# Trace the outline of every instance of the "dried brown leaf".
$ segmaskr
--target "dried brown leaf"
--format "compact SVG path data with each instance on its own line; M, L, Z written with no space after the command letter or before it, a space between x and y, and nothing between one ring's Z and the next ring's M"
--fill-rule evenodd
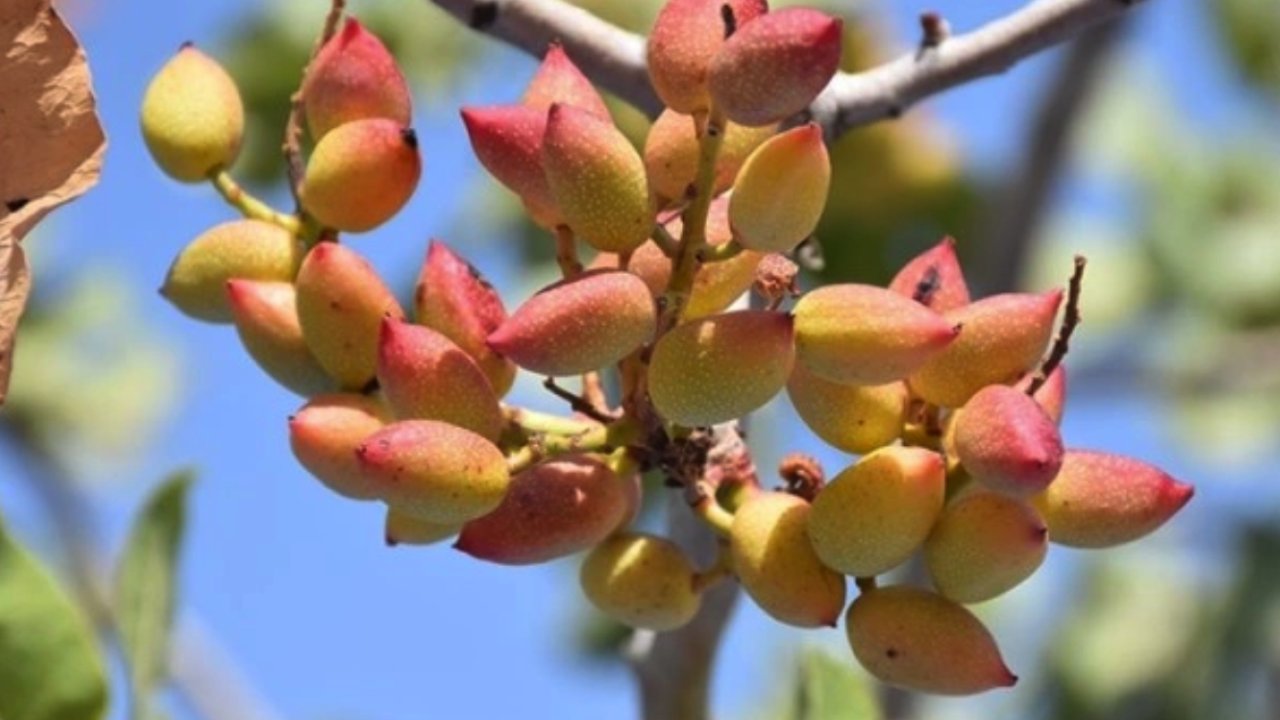
M96 111L89 70L82 47L48 0L3 0L0 4L0 405L7 393L15 331L30 291L30 273L19 241L51 210L81 195L98 181L106 140Z

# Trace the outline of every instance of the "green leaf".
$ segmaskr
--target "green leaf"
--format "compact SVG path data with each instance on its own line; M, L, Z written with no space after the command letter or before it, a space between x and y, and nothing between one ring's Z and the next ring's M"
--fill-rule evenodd
M186 495L193 476L189 471L183 471L170 476L150 495L134 524L117 572L115 606L120 641L128 665L134 718L147 718L150 694L165 677L170 633L174 612L175 576L185 519Z
M795 720L821 720L829 718L840 718L844 720L880 720L882 716L876 696L864 677L855 671L851 661L838 659L827 652L816 648L811 648L804 651L800 658L795 699Z
M4 720L96 720L106 714L108 692L103 656L89 623L79 607L70 600L36 558L10 537L0 522L0 717Z

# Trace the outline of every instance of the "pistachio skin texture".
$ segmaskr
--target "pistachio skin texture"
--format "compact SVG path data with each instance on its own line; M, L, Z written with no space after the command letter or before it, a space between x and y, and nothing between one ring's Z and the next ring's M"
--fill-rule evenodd
M807 529L810 507L808 502L794 495L780 492L762 492L748 500L736 510L729 534L731 565L743 587L756 603L775 619L794 626L810 628L835 625L845 606L846 581L844 577L823 565L814 552L808 538Z
M597 90L571 59L560 43L552 42L542 61L521 98L521 105L546 112L553 104L561 103L585 110L600 118L607 120L611 119L608 108Z
M743 246L757 251L787 253L814 233L827 202L831 173L830 160L820 127L812 122L769 138L752 152L739 171L730 201L729 213L734 235Z
M225 222L205 231L183 249L169 269L160 294L187 316L206 322L231 323L233 315L226 289L227 282L234 279L287 282L292 280L302 258L301 244L287 231L273 224L256 220L243 219Z
M634 481L620 478L598 459L583 455L561 457L536 465L514 476L502 504L493 512L465 524L454 548L479 559L506 565L525 565L545 562L591 548L615 531L632 511Z
M414 292L414 315L418 322L434 329L451 340L471 356L489 381L494 392L499 398L509 391L515 379L516 369L515 364L500 356L488 347L485 339L508 317L501 297L476 268L440 241L432 240Z
M542 167L542 141L546 129L547 111L523 105L500 105L484 107L463 107L461 114L473 151L479 161L494 178L519 197L526 211L534 222L543 227L553 229L565 222Z
M866 591L851 604L846 616L847 635L855 656L865 669L881 681L909 689L941 695L972 695L993 689L1013 686L1018 679L1006 666L990 633L974 615L961 606L931 592L905 586L891 586Z
M489 382L475 362L452 341L430 328L385 317L380 333L377 363L377 376L380 387L389 405L399 418L440 420L472 431L492 441L497 441L505 423L498 400Z
M318 140L335 128L346 123L367 118L384 118L406 127L411 122L411 94L404 76L384 44L355 18L349 17L339 31L325 43L310 64L301 89L307 123L312 137Z
M196 183L207 179L215 172L230 166L239 155L244 129L244 110L238 88L220 64L191 45L186 45L157 73L147 88L141 107L141 127L144 140L155 162L170 177L181 182Z
M557 103L548 110L541 148L541 164L553 198L563 216L564 222L578 237L598 250L612 252L628 252L648 240L654 219L642 159L630 142L613 124L579 108Z
M824 88L838 69L841 52L842 20L809 8L789 8L769 13L743 26L726 41L711 63L707 84L715 105L732 121L748 126L759 126L777 123L803 111Z
M941 456L924 448L889 446L866 455L854 465L835 476L816 496L809 519L809 536L815 551L825 565L844 574L859 577L871 577L892 569L904 562L924 543L943 508L945 489L945 467Z
M1194 494L1193 486L1178 481L1154 466L1135 459L1110 453L1082 450L1068 450L1065 454L1060 472L1048 488L1030 500L1048 525L1050 541L1063 545L1082 548L1107 548L1136 540L1157 530L1190 501Z
M658 198L660 207L671 206L684 198L690 185L695 181L699 151L699 145L694 118L666 108L654 122L646 137L643 156L650 188ZM776 132L776 126L750 128L727 121L721 148L716 161L716 170L713 193L718 194L730 188L744 163L752 152Z
M806 293L794 307L798 359L815 374L828 380L847 384L876 385L903 379L915 372L954 341L962 331L943 316L907 298L879 287L860 284L827 285Z
M707 80L711 65L725 43L726 29L721 7L729 6L738 27L750 22L768 12L767 2L762 0L671 0L664 4L649 35L646 56L650 78L656 92L666 106L679 113L687 115L705 111L711 106Z
M654 301L643 281L635 275L620 271L596 270L555 283L540 291L522 305L487 338L488 348L528 370L548 376L569 376L600 369L621 359L649 340L656 329L657 316Z
M461 527L455 524L429 522L388 507L384 524L384 539L387 546L407 545L422 546L437 544L458 534Z
M1047 551L1047 526L1036 511L1022 501L988 491L976 490L949 503L924 545L925 564L934 585L943 596L964 604L983 602L1004 594L1031 576L1042 563Z
M648 376L650 395L655 407L669 421L691 427L711 425L739 417L764 405L784 387L794 364L792 318L782 313L748 310L727 313L689 321L667 333L655 344L650 361Z
M952 424L954 449L957 457L970 475L992 490L1016 497L1027 497L1043 490L1053 481L1062 465L1063 445L1057 426L1035 399L1014 387L1002 385L992 385L980 390L956 413Z
M342 124L327 133L317 144L308 160L300 194L303 205L322 225L351 233L367 232L388 221L404 207L416 189L421 173L422 165L415 132L395 121L383 118L367 118Z
M961 328L955 341L931 357L910 376L909 385L914 393L931 403L950 408L961 408L974 394L988 385L1014 383L1039 363L1049 344L1057 311L1062 299L1062 291L1056 290L1039 294L1011 293L987 297L943 314L947 321Z
M1065 364L1059 364L1047 377L1044 383L1034 392L1032 396L1054 423L1060 426L1065 412L1067 385L1068 387L1066 368ZM1026 375L1014 386L1026 393L1037 374L1033 372Z
M230 280L227 284L228 301L239 338L249 355L270 377L292 392L308 397L337 389L336 384L314 358L306 344L297 313L295 287L289 282L262 282L246 280Z
M307 255L298 272L296 280L298 317L307 345L321 366L346 390L364 390L376 373L380 329L384 318L402 319L404 314L396 299L367 260L346 246L330 243L319 243Z
M820 438L831 446L849 453L864 454L891 443L902 434L908 406L908 392L902 381L880 385L849 385L828 381L809 371L803 363L796 363L787 384L787 393L801 420Z
M620 533L604 541L587 555L580 569L580 582L585 595L601 612L630 627L662 632L676 629L688 623L698 611L701 598L694 589L694 569L684 552L672 542L657 536L639 533Z
M491 512L498 507L506 493L510 480L505 458L497 447L482 437L462 428L433 420L402 420L388 425L366 438L355 450L356 459L365 480L387 504L396 510L428 522L442 524L460 524Z
M345 497L361 500L376 499L379 495L375 486L367 482L356 460L355 450L370 436L393 420L389 409L378 399L354 393L331 393L314 397L289 419L289 433L292 452L303 467L330 489Z

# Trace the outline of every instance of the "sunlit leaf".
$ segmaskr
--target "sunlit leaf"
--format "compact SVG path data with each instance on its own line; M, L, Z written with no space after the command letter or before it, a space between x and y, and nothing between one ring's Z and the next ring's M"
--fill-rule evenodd
M1225 49L1244 77L1280 97L1280 5L1273 0L1221 0L1207 5L1213 10Z
M856 672L851 659L840 659L820 649L812 648L803 652L800 658L794 700L794 719L799 720L825 720L831 718L839 718L849 720L879 720L882 716L876 697L865 677Z
M86 617L31 554L17 543L0 524L0 718L7 720L95 720L105 716L108 692L103 656Z
M133 699L133 718L146 718L149 696L165 678L170 634L174 613L175 579L185 522L186 497L192 478L191 473L185 471L172 475L154 491L143 507L133 526L118 570L115 602L117 623L121 644L128 663Z

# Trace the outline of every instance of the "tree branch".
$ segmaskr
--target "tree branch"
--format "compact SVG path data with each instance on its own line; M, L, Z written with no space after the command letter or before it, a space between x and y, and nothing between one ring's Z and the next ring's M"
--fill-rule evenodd
M650 83L645 60L645 39L620 28L562 0L430 0L473 30L494 36L541 59L551 42L559 42L573 61L597 84L637 107L652 117L661 112L662 106Z
M836 138L853 128L887 118L897 117L920 100L954 87L985 77L1001 73L1023 60L1075 36L1090 27L1120 15L1145 0L1040 0L969 33L950 37L935 47L913 52L866 72L837 75L809 109L813 118L824 126L830 138Z
M830 142L855 128L900 115L919 101L953 87L1006 70L1022 60L1070 38L1092 26L1122 14L1146 0L1040 0L969 33L953 36L870 70L855 74L839 73L803 115L822 125ZM560 41L575 61L592 80L653 116L662 108L650 84L644 57L645 38L619 28L561 0L429 0L474 29L493 36L540 57L551 41Z
M698 613L687 625L664 634L638 630L633 635L626 652L632 662L640 693L641 717L645 720L705 720L709 715L709 691L720 640L740 592L737 582L723 582L704 591ZM680 492L671 491L669 509L669 538L679 544L704 568L712 566L719 540L704 523L693 515Z
M737 582L723 582L704 590L699 611L690 623L674 631L657 634L650 631L636 631L625 652L632 665L639 685L642 713L644 720L705 720L709 715L709 690L720 640L741 590ZM715 486L725 483L758 484L757 470L736 423L727 423L714 429L712 446L707 456L702 477L692 479ZM669 492L668 514L669 538L681 546L701 569L712 568L716 562L720 541L707 525L691 512L683 490Z

